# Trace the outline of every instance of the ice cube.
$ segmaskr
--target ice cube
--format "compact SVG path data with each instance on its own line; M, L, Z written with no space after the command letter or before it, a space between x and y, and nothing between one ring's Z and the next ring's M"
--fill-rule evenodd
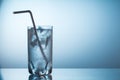
M47 35L48 31L49 30L44 30L40 33L41 35L41 36L45 37Z
M31 46L34 47L37 45L37 40L35 35L33 36L32 37L31 42Z

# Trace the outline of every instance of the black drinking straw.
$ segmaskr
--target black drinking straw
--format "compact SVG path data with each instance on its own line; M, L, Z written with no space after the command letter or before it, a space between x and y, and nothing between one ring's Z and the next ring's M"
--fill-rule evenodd
M42 48L41 43L39 40L39 38L37 34L36 27L32 13L30 10L26 10L22 11L16 11L12 12L15 14L24 13L29 13L31 17L34 29L36 37L37 38L39 47L44 59L45 59L45 60L47 64L46 65L47 67L48 62L46 57L44 53Z

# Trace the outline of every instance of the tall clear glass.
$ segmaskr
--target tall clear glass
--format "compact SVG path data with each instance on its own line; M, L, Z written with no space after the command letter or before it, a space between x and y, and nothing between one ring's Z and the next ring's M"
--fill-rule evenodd
M28 27L28 69L31 74L37 74L41 75L50 74L52 71L52 46L53 36L52 38L53 34L53 27L51 26L38 26L36 30L37 31L37 35L36 36L35 31L33 27ZM38 39L37 37L38 35Z

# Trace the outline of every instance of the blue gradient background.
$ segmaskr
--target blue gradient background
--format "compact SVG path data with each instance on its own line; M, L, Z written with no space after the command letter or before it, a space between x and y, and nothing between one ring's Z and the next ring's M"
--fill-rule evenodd
M32 24L30 18L31 17L27 14L14 15L12 12L18 10L25 10L30 9L33 13L34 18L36 23L36 25L53 25L54 27L53 38L53 66L56 68L120 68L120 1L118 0L50 0L33 0L35 1L29 0L0 0L0 66L3 67L27 67L27 26L31 26Z

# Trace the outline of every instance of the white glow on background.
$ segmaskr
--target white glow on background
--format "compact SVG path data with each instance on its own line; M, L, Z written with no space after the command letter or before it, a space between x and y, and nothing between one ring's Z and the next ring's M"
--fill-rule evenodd
M54 27L53 38L54 42L53 47L53 59L54 67L120 67L120 64L118 64L120 60L120 28L120 22L119 24L120 18L120 11L116 2L97 2L91 1L93 2L87 1L73 1L75 0L67 1L56 1L40 0L42 1L36 0L32 1L28 0L21 1L13 0L8 0L3 2L3 6L1 10L1 19L0 28L1 40L0 45L1 43L0 49L1 49L0 53L1 65L4 67L26 67L27 65L27 26L31 26L32 24L30 19L29 14L15 14L17 15L12 14L13 11L22 10L26 10L28 9L32 11L37 26L38 25L53 25ZM111 58L115 58L112 61Z

